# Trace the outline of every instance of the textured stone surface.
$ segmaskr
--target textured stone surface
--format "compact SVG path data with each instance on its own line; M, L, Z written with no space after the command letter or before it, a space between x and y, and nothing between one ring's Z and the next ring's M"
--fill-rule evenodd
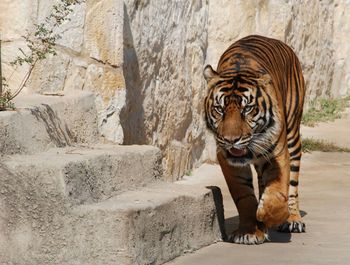
M132 191L128 191L101 202L72 206L73 199L69 197L69 184L64 180L71 174L60 174L59 167L66 164L64 160L54 167L39 166L35 157L31 162L26 159L24 165L16 165L13 159L0 166L2 186L0 192L0 237L4 239L0 243L0 264L10 263L19 265L34 264L40 265L53 264L82 264L86 265L109 264L160 264L176 257L187 251L191 251L220 240L220 235L215 205L211 191L198 184L200 176L196 177L196 186L186 180L179 183L157 183ZM95 160L96 164L91 164L97 171L102 169L102 161ZM106 188L106 197L111 187L102 185L96 185L97 191ZM135 156L149 156L150 147L143 148L148 148L148 152L136 152ZM82 188L86 187L89 179L82 180ZM17 169L21 168L31 170L33 174ZM111 173L101 170L101 175ZM99 155L106 150L98 150ZM133 147L135 151L142 147ZM72 152L71 156L80 156ZM34 173L34 164L38 170ZM111 156L110 164L115 159ZM57 159L63 155L58 153ZM124 179L132 183L131 179ZM111 183L112 187L117 183ZM86 155L86 151L81 151Z
M49 56L44 60L37 63L25 88L22 93L27 94L33 92L44 94L49 94L79 93L71 91L82 90L96 92L96 105L98 109L99 129L100 134L108 140L123 144L123 132L119 120L119 114L125 103L125 82L122 68L123 62L123 29L124 9L122 0L90 0L72 7L73 11L70 15L69 20L64 22L61 27L55 29L55 33L60 34L61 38L57 43L57 56ZM3 45L4 75L8 77L11 90L15 91L28 70L28 66L18 67L13 67L9 63L20 54L18 47L28 52L21 37L33 31L34 23L41 23L51 13L52 6L59 1L46 1L42 0L30 1L16 1L7 1L1 2L0 21L1 37L6 41ZM22 10L21 15L15 17L23 19L16 24L8 24L14 20L9 17L9 13L14 14Z
M33 153L45 150L54 147L62 147L71 145L75 143L81 143L94 142L98 140L97 115L97 111L95 105L95 98L92 93L80 92L79 94L75 93L74 95L61 97L57 96L43 96L37 95L27 96L23 96L16 98L15 103L17 107L17 111L12 111L0 112L0 148L1 154L26 153Z
M85 22L84 45L90 57L103 62L107 63L111 65L118 66L122 64L123 54L123 48L122 44L123 34L123 20L124 16L123 1L117 0L111 0L93 1L91 0L87 2L88 4L88 9Z
M1 38L4 40L14 40L19 39L29 31L33 29L33 23L36 19L36 13L38 6L38 2L30 0L2 0L0 3L0 20ZM21 15L15 15L19 13Z
M168 170L166 174L173 180L179 178L200 158L202 150L205 145L203 111L202 104L206 92L202 72L207 42L207 33L208 5L206 1L143 1L139 2L131 1L125 1L127 12L124 40L126 44L124 67L127 91L127 107L122 117L126 143L136 142L140 143L144 142L159 146L163 151L166 158L164 164Z
M350 45L348 45L347 41L344 41L344 37L350 35L350 25L349 16L347 15L347 11L350 7L350 1L339 0L335 1L334 12L334 17L333 28L335 29L333 35L334 57L334 72L332 80L332 85L331 94L336 97L348 95L350 90L350 62L349 58L350 50Z
M45 152L31 155L15 155L4 159L2 162L10 172L14 172L24 178L31 179L40 176L48 176L43 179L37 178L36 184L39 188L45 185L51 185L48 178L58 179L62 178L64 185L50 187L50 191L56 189L67 197L67 201L73 205L103 201L122 192L134 189L156 181L162 178L161 155L159 149L149 146L129 146L107 145L94 145L89 147L71 147L51 149Z
M2 42L1 48L2 52L2 68L3 76L5 77L11 91L17 91L23 79L27 73L29 69L29 65L24 65L16 69L8 63L14 61L18 55L19 48L25 51L29 51L24 40L14 40L12 41L8 41ZM28 89L24 88L20 94L28 94Z
M256 23L255 22L255 11L256 1L240 1L220 0L218 1L209 1L209 14L208 37L208 46L206 59L206 63L211 64L215 68L221 55L228 47L231 44L236 40L242 37L249 35L254 31Z
M122 109L125 105L125 101L126 93L124 89L119 89L121 90L116 90L114 95L110 101L106 104L102 98L99 94L96 99L96 106L98 111L99 131L101 135L107 139L117 143L124 143L124 135L120 120L120 114Z
M55 33L60 35L62 37L57 42L57 44L70 49L75 52L81 52L84 39L84 34L83 34L85 23L86 9L86 5L83 1L81 4L77 5L71 6L72 11L68 18L60 27L55 29ZM38 3L37 16L36 20L40 23L45 23L45 18L50 15L53 5L59 3L59 0L49 0L51 1L43 0L36 0Z
M290 44L296 52L301 62L306 81L307 91L306 96L308 101L321 96L329 96L340 88L332 88L332 80L334 77L334 62L335 64L333 38L329 38L339 29L334 28L334 1L306 1L304 5L298 4L292 7L292 14L290 18L286 33L286 42Z
M61 93L64 89L66 80L69 74L67 70L71 60L70 56L63 52L58 51L56 56L50 55L45 59L44 63L38 63L34 68L30 79L27 86L34 88L36 92L43 93Z

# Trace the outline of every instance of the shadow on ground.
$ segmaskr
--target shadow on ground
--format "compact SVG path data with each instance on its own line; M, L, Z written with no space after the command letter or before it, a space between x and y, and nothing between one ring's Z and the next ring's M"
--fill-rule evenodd
M269 235L270 241L268 242L273 243L287 243L291 242L291 237L292 237L291 233L283 233L279 232L275 229L271 228L268 233ZM225 219L225 230L229 236L231 234L237 229L238 229L239 221L239 217L238 215L236 216Z
M207 188L211 190L213 194L214 201L216 208L218 221L223 242L226 242L229 235L233 233L238 228L239 224L239 215L235 216L225 219L224 213L224 209L222 193L220 188L216 186L207 186ZM269 233L270 243L287 243L291 242L292 234L290 233L279 232L274 228L270 228ZM301 210L300 213L302 217L306 216L307 212Z

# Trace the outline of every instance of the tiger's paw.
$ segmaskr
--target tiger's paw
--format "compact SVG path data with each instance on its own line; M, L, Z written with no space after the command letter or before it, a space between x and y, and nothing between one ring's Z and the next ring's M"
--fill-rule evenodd
M266 234L262 237L260 237L254 234L241 234L239 235L232 235L230 236L228 241L232 243L250 245L256 245L264 243L265 241L269 241L268 235Z
M302 221L296 222L297 221L294 221L290 222L286 222L279 226L277 230L278 232L291 233L302 233L306 231L305 228L305 223L301 222Z
M240 233L239 230L235 231L233 234L228 237L228 242L239 244L252 245L256 245L261 244L269 240L268 234L265 233L265 232L258 229L256 229L255 233Z
M275 225L279 225L285 222L289 216L289 210L288 206L287 199L282 193L278 192L265 192L262 196L259 203L256 215L258 221L263 222L268 228Z
M277 230L280 232L291 233L302 233L306 231L305 228L305 224L302 219L300 215L296 215L292 214L287 220L287 221L279 226Z

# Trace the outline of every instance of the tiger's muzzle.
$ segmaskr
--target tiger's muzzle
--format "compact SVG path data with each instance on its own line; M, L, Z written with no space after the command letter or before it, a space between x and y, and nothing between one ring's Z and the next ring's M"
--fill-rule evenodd
M241 149L240 149L233 147L227 150L229 153L231 155L235 157L241 157L247 155L248 151L249 150L245 147Z
M242 166L250 163L253 158L253 154L249 148L249 143L252 138L251 136L247 136L245 137L241 137L233 142L227 140L220 137L216 137L217 143L217 144L221 150L224 156L228 161L231 165Z

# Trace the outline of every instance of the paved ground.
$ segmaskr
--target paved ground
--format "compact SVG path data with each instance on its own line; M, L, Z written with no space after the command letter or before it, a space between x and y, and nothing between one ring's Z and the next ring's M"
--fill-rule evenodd
M301 131L302 136L305 137L317 139L323 139L332 142L341 147L346 147L350 148L350 108L347 108L343 114L341 119L335 120L334 122L324 123L319 124L314 127L310 127L302 126Z
M199 264L203 265L210 264L218 265L235 264L245 265L256 264L276 264L321 265L338 264L343 265L350 264L350 153L328 153L314 152L310 154L304 154L302 161L302 168L300 182L300 190L301 208L306 224L307 232L302 234L286 234L270 231L271 242L256 246L247 246L220 242L178 258L168 263L168 265L186 265ZM350 147L349 133L350 125L350 117L328 124L324 124L312 129L303 130L304 134L309 137L314 135L318 138L333 141L343 146ZM237 213L218 166L205 165L194 174L218 174L217 183L208 183L208 185L216 185L221 188L224 198L225 215L227 228L231 230L237 226ZM336 138L331 134L336 133Z

